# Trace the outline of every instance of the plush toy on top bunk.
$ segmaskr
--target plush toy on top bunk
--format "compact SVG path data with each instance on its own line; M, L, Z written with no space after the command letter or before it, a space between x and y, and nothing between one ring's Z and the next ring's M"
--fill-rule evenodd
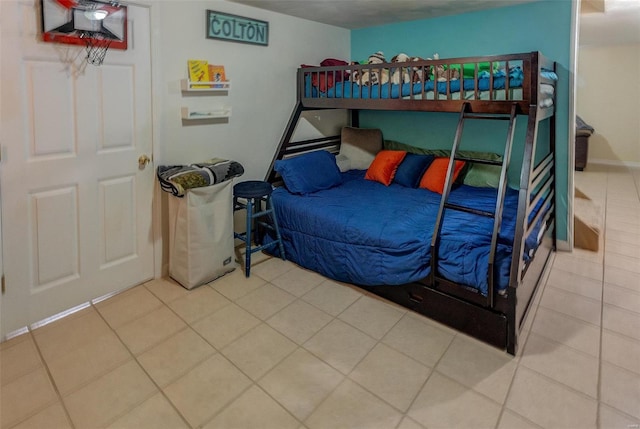
M380 84L386 84L389 80L389 70L382 68L366 69L362 70L362 75L357 77L357 81L363 85L369 84L373 85ZM384 56L383 52L379 51L369 56L367 64L381 64L387 62Z
M391 84L409 83L413 80L410 74L410 66L401 66L403 67L392 68L391 77ZM391 60L392 63L408 62L412 60L406 53L401 53L394 56Z
M460 71L456 68L448 68L441 64L435 67L435 79L439 82L445 82L451 80L458 80L460 77ZM439 53L434 53L433 60L439 60ZM427 59L432 61L432 57Z

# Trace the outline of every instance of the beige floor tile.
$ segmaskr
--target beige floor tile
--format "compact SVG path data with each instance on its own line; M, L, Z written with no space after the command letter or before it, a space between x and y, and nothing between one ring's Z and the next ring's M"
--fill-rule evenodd
M599 412L599 429L631 429L640 427L640 420L624 414L619 411L600 403Z
M222 352L228 359L253 380L257 380L278 363L297 348L296 344L266 324L262 323L223 349Z
M403 416L399 412L347 378L309 417L304 423L311 429L359 428L374 429L378 428L383 429L395 427Z
M400 424L398 425L397 429L424 429L424 427L416 422L410 418L405 416L402 420Z
M621 231L627 233L636 234L640 234L640 225L634 222L625 222L619 219L617 220L612 219L609 217L607 217L606 222L606 226L607 232L612 231Z
M584 296L591 299L600 301L602 298L602 280L596 280L586 277L580 276L554 267L551 271L548 279L546 285L552 287Z
M70 350L74 350L96 338L111 333L112 331L107 324L93 308L81 311L82 314L75 315L60 320L33 331L34 338L46 362L67 354Z
M610 284L605 284L603 298L604 302L633 312L640 313L640 291L635 291Z
M605 255L606 259L614 258L619 255L640 259L640 245L635 245L627 243L615 241L616 240L607 240L605 244L606 244L606 251Z
M260 320L235 304L231 304L197 322L193 325L193 329L201 335L212 345L217 349L220 350L233 341L256 326L261 323Z
M405 312L400 310L377 299L372 298L368 296L362 296L348 308L338 316L340 319L361 330L376 339L380 339L401 319Z
M279 258L271 258L256 265L251 267L251 274L256 275L269 282L290 270L296 267L296 265L289 261L284 261Z
M13 343L11 347L7 347L0 350L0 385L4 385L34 370L42 365L39 354L30 335L27 335L25 340Z
M362 332L339 320L335 319L304 344L303 347L344 374L348 374L375 345L377 341Z
M162 302L157 298L143 286L139 286L126 291L106 300L96 304L95 306L111 327L115 329L144 315L161 306Z
M310 414L336 387L344 378L340 373L304 349L298 349L279 364L258 382L261 387L297 418L302 421L307 418Z
M220 354L216 354L204 361L189 372L163 389L167 396L173 404L186 419L191 426L201 425L211 419L217 412L230 403L250 385L251 381Z
M638 274L631 271L610 266L606 266L604 274L604 284L611 284L630 289L636 291L640 291L640 282L638 278Z
M523 417L509 410L505 409L502 414L497 429L540 429L540 426L528 421Z
M524 367L520 367L517 372L505 405L508 409L543 427L554 428L596 428L597 401L589 398Z
M605 240L607 241L611 240L636 246L640 245L640 233L634 233L627 231L620 231L611 229L607 229L605 233Z
M270 282L291 294L299 298L317 286L325 280L325 278L319 274L309 270L303 269L295 266L294 268L279 276Z
M152 396L157 390L155 386L136 362L132 360L78 390L63 398L67 410L76 428L92 428L103 427Z
M607 304L603 304L603 328L628 336L636 340L640 340L640 314L633 312L614 306Z
M108 426L109 429L186 429L190 428L173 407L161 393L158 393L153 396Z
M337 316L363 294L345 285L330 280L326 280L317 287L303 296L302 299L333 316Z
M46 372L43 367L40 367L2 386L0 390L0 427L7 428L30 417L58 400L57 396Z
M545 337L586 353L597 358L600 352L600 328L578 320L574 318L558 312L541 307L538 307L536 314L531 330Z
M4 350L5 349L10 348L24 341L31 339L31 333L25 331L25 332L19 335L17 335L11 338L4 341L0 342L0 351Z
M159 279L155 279L145 283L144 286L153 294L158 298L165 303L168 303L174 300L182 297L188 294L190 292L177 282L170 278L161 278Z
M167 305L173 310L185 321L190 324L218 310L232 302L210 287L204 285L192 291L187 295L171 302Z
M516 362L514 358L500 350L463 336L456 336L436 368L439 372L472 389L487 396L500 404L504 403L510 385L516 369Z
M602 280L602 266L599 264L595 264L590 260L577 257L570 253L564 252L557 252L554 262L554 268L563 270L567 272L600 281Z
M428 428L495 428L499 418L501 409L500 405L481 395L470 390L458 383L434 371L409 410L408 415L421 424Z
M267 320L268 324L298 344L302 344L310 338L331 321L333 317L319 309L301 300L296 300Z
M17 425L11 429L71 429L72 427L70 422L61 403L57 402L40 412Z
M583 393L595 399L597 398L597 391L599 364L598 359L547 339L533 332L528 340L520 364Z
M383 343L413 358L427 366L433 367L442 356L453 339L453 334L439 329L423 321L421 318L413 317L407 313L386 335L382 340Z
M604 254L604 250L602 246L601 246L598 252L590 250L574 247L572 254L581 259L585 259L593 262L601 264L603 260ZM601 235L601 244L603 243L603 238Z
M640 419L640 375L604 362L601 367L601 401L606 404L621 411L637 419Z
M613 257L605 257L605 270L610 267L616 268L634 273L637 277L640 272L640 260L634 257L627 256L621 255L616 255Z
M300 423L279 404L271 398L261 389L254 385L246 391L237 399L207 424L203 426L203 429L247 429L251 428L274 429L297 429Z
M415 397L430 373L431 369L383 344L379 343L356 367L348 377L398 409L405 412Z
M601 326L600 314L601 302L587 298L577 294L571 293L550 286L546 286L539 306L560 312L578 319L596 326Z
M249 293L236 301L237 304L255 316L262 320L267 319L288 305L296 299L294 296L279 288L270 284L265 285Z
M66 354L47 360L49 370L58 389L62 395L69 393L84 384L115 369L131 358L131 354L112 331L106 334L92 339L74 349L69 350Z
M252 291L264 285L266 282L263 278L256 276L245 277L244 270L242 269L237 269L232 272L208 284L214 289L230 300L234 301Z
M184 322L170 310L167 307L163 306L125 325L120 326L116 331L121 339L133 354L139 354L159 343L165 339L181 330L186 326Z
M640 375L640 341L634 340L611 331L604 329L602 333L602 360L613 364L633 372Z
M138 356L138 360L140 364L157 384L162 387L175 380L203 361L210 356L216 353L216 350L190 328L181 331Z

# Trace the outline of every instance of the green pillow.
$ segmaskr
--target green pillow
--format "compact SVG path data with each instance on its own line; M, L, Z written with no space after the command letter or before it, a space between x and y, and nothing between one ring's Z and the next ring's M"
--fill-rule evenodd
M478 187L490 187L497 188L499 184L501 170L501 166L471 163L468 163L457 179L457 183ZM436 157L450 157L450 150L440 149L419 148L403 143L391 140L384 140L383 148L389 150L400 150L412 153L432 155ZM461 150L457 152L460 157L500 161L502 160L502 156L494 153L486 152Z

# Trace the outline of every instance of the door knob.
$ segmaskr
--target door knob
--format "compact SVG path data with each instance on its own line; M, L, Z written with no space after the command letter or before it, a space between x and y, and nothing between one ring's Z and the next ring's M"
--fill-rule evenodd
M139 160L138 158L139 169L143 170L146 166L151 160L147 155L143 154L144 155L140 155Z

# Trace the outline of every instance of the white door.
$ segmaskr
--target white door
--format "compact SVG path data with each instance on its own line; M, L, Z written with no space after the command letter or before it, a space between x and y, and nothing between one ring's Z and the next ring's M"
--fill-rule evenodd
M153 165L140 169L137 160L143 154L151 157L152 142L149 9L130 5L128 11L129 50L109 50L102 66L87 65L84 70L72 67L85 52L82 47L42 42L38 40L39 13L34 0L1 0L0 4L1 120L0 140L3 156L0 167L2 200L2 232L6 289L2 299L2 336L103 295L140 283L153 277L153 246L151 226L152 191L155 178Z

